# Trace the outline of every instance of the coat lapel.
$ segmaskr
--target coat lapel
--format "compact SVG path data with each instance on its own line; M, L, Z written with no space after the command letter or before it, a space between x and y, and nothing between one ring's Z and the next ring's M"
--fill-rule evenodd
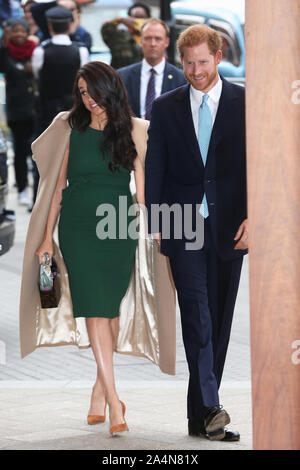
M33 157L36 162L40 176L42 179L51 172L51 173L55 173L55 167L57 175L69 140L71 129L68 123L69 112L61 112L56 117L51 124L32 144ZM45 149L45 143L52 147Z

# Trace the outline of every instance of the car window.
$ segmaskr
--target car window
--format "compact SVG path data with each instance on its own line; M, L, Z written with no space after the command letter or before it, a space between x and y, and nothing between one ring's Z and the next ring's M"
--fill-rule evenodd
M222 46L223 60L231 63L236 66L240 65L241 56L241 52L238 40L236 34L232 25L225 21L218 20L214 19L209 19L208 22L206 17L199 15L191 15L179 14L175 16L175 34L176 40L182 31L183 31L188 27L195 24L201 24L205 23L209 26L216 30L221 35L222 39ZM177 66L181 67L180 57L176 50L176 56L175 60Z
M240 65L241 52L238 40L233 27L228 23L224 21L220 21L215 19L210 19L207 24L221 34L222 42L222 46L223 60L230 62L236 66Z

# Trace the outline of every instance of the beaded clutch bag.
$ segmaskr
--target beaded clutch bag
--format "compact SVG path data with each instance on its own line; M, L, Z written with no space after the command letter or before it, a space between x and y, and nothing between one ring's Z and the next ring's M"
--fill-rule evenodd
M48 253L44 253L40 267L39 283L41 304L41 308L53 308L57 307L59 299L58 271L56 262L54 258L52 258L52 263L50 266L50 258Z

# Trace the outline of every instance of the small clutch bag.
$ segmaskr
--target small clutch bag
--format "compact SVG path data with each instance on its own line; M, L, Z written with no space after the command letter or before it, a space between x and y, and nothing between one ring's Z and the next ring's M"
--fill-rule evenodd
M57 307L59 298L59 288L57 276L58 274L57 266L54 258L52 258L52 265L50 265L50 258L48 253L44 253L42 259L42 263L40 264L39 287L40 291L41 307L44 308L53 308Z
M50 259L48 253L44 253L42 258L42 262L40 265L40 280L39 278L40 291L45 292L51 291L53 287L53 279L54 275L51 268L50 263Z

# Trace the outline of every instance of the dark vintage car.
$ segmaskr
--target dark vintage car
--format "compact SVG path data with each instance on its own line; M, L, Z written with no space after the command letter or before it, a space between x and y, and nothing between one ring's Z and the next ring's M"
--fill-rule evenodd
M7 182L8 175L7 160L7 149L6 142L5 138L1 129L0 130L0 256L7 252L13 245L14 241L15 231L15 211L7 210L6 205L6 197L8 189Z

